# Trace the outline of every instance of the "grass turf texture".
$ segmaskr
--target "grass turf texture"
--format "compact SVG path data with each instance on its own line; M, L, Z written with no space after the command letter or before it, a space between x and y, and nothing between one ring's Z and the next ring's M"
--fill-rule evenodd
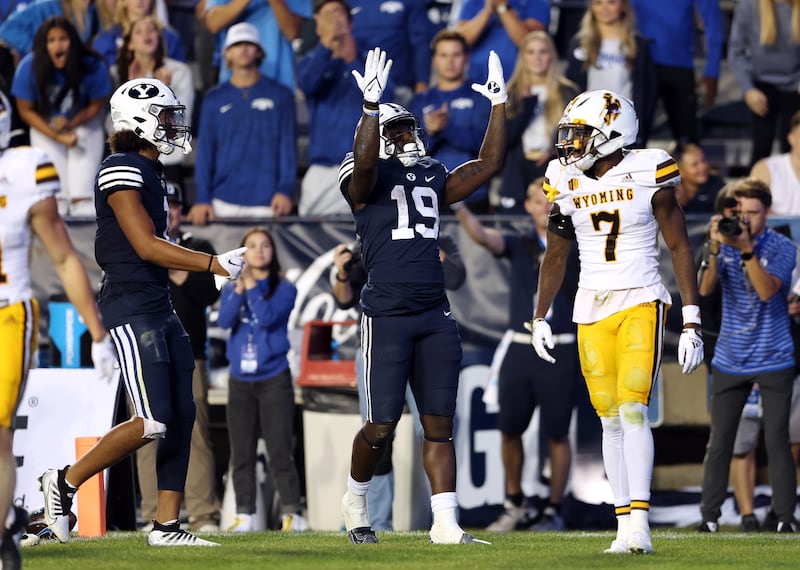
M532 533L528 532L494 533L475 531L477 537L492 541L494 545L429 545L427 532L378 533L380 545L351 545L342 532L311 532L296 534L265 532L239 534L221 533L202 535L222 544L215 548L187 547L147 547L144 533L128 532L113 532L100 539L73 539L68 545L46 540L39 545L23 548L23 566L26 570L147 569L191 570L220 569L356 569L471 569L566 568L570 569L648 567L666 569L707 568L798 568L799 535L747 534L725 531L715 534L700 534L691 529L656 529L653 533L654 554L645 556L602 554L614 538L611 532Z

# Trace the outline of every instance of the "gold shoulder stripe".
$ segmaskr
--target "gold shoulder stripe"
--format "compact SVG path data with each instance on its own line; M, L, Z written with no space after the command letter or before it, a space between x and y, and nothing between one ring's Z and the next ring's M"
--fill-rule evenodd
M55 181L58 181L58 175L56 170L53 164L49 162L38 165L36 170L35 177L36 183L39 184Z
M662 183L671 179L679 175L678 165L674 159L670 158L670 159L659 164L656 168L655 179L657 183Z
M543 188L547 196L549 202L554 202L556 197L560 192L550 185L548 181L544 181Z

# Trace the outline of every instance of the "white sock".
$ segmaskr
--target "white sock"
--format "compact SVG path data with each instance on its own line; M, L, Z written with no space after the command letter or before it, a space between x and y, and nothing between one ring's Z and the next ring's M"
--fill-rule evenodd
M630 502L630 495L628 483L628 476L625 463L625 455L623 447L623 430L619 417L601 417L602 435L602 452L603 462L608 480L611 487L615 507L627 506Z
M632 509L630 517L630 532L642 532L648 535L650 531L649 524L649 511L642 509Z
M355 480L352 476L348 475L348 480L347 484L350 494L356 496L366 496L371 483L371 479L365 482L360 482Z
M617 523L618 525L617 530L616 539L622 541L627 541L629 534L630 516L628 513L623 515L617 515Z
M431 508L433 515L433 527L448 528L462 530L457 520L457 497L455 492L445 492L436 494L431 496Z
M630 402L620 405L619 411L623 434L624 454L629 490L629 497L634 503L638 501L648 504L645 508L649 508L654 457L654 447L653 438L647 414L647 406L640 403ZM632 502L632 507L636 506Z

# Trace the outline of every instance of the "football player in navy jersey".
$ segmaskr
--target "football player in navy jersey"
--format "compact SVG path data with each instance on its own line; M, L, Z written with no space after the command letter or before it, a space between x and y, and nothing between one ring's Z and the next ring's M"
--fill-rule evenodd
M178 519L188 465L191 434L195 414L192 391L193 354L187 333L176 315L169 296L168 269L207 272L233 279L240 275L244 247L216 256L187 249L171 242L168 237L168 201L159 155L181 149L185 154L191 151L189 127L183 123L183 107L168 86L155 79L144 78L128 81L116 90L110 102L114 132L109 139L112 154L102 162L94 185L97 222L95 258L105 273L100 293L100 306L103 322L112 337L119 358L123 379L136 416L110 430L89 452L71 466L46 471L40 479L45 499L45 521L62 543L69 540L68 516L75 491L87 479L156 439L156 464L158 484L157 513L147 543L153 546L217 546L180 529Z
M425 148L417 134L418 120L399 104L379 104L392 64L380 47L368 52L364 74L352 72L364 96L362 116L356 130L353 152L344 157L339 176L340 188L353 213L357 233L362 241L362 260L369 277L360 297L363 311L361 327L367 406L367 420L354 438L348 487L341 504L347 535L354 544L378 542L369 520L365 496L383 447L394 431L403 409L407 380L417 401L424 433L423 464L431 485L433 522L429 537L434 544L483 543L462 530L456 518L456 460L452 432L461 357L460 336L444 290L442 265L438 254L439 203L453 203L465 199L500 169L504 154L506 90L501 63L494 52L489 57L488 82L471 86L492 101L492 110L484 141L477 159L462 164L450 172L437 160L425 156Z

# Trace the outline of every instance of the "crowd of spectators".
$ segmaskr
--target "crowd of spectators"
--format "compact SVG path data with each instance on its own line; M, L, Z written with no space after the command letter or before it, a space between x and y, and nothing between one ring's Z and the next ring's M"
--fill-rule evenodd
M794 62L800 57L800 12L787 2L738 2L726 21L718 0L682 0L674 6L637 0L588 0L581 20L572 3L537 0L399 0L388 2L353 0L204 0L192 3L155 0L34 0L26 3L2 2L0 33L1 88L13 97L22 134L14 140L47 148L49 153L99 164L106 146L99 150L99 139L109 133L100 127L111 88L132 77L156 77L172 87L192 118L197 158L165 158L167 179L186 188L186 212L199 203L188 219L194 223L242 215L348 216L335 185L335 169L352 144L348 137L359 117L359 92L349 72L362 68L367 50L380 45L394 62L389 99L412 108L425 128L429 149L446 162L475 155L478 148L457 114L469 112L458 93L485 80L483 63L490 49L499 54L509 85L511 130L505 169L471 199L475 213L523 214L524 190L550 160L555 122L566 102L582 89L608 88L632 98L640 117L638 148L646 145L660 100L674 145L700 144L703 134L698 115L714 104L729 22L728 63L752 118L752 165L770 154L775 137L783 153L788 151L789 118L800 103ZM273 156L276 170L262 184L235 160L242 146L224 139L223 147L207 125L226 112L229 101L220 102L216 113L204 100L216 100L227 83L256 117L280 116L281 129L256 136L249 144L257 148L292 147L287 156ZM245 22L255 30L259 76L287 87L292 97L253 94L250 85L231 84L230 29ZM35 33L54 16L74 27L73 55L61 63L35 55ZM71 181L66 158L59 169L65 184L62 214L91 218L91 208L69 190L84 185ZM447 39L461 42L464 55L454 71L445 69L436 34L445 30ZM570 39L559 51L552 28ZM218 200L234 206L215 213L212 202ZM99 54L107 67L87 67ZM694 80L696 62L703 61L702 78ZM238 188L232 196L225 187Z

